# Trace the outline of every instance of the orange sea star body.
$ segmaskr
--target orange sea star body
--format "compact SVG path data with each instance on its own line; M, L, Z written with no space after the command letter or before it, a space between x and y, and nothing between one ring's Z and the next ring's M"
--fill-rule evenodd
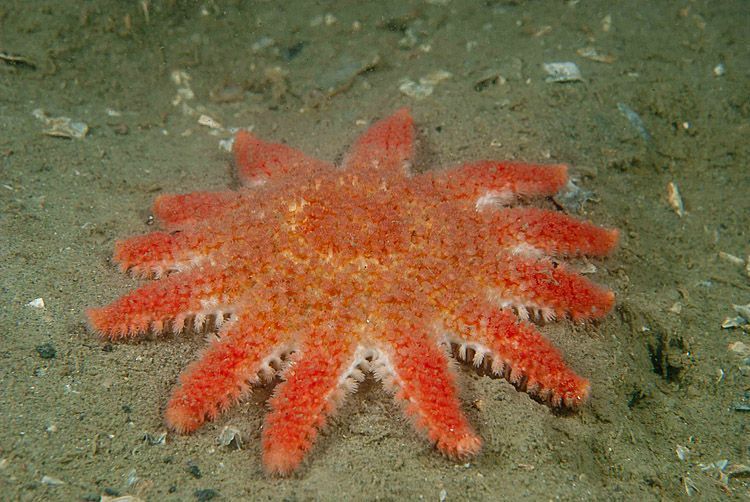
M234 153L241 190L158 196L153 211L166 230L117 242L114 257L123 270L159 278L105 306L87 311L92 329L110 339L136 338L147 332L182 331L189 319L198 329L210 318L219 331L198 359L184 371L166 409L166 423L176 431L189 433L231 406L264 376L281 375L262 433L263 461L268 473L287 474L297 468L327 417L369 370L393 392L417 427L448 457L462 460L478 453L482 444L461 410L451 356L470 361L488 373L503 376L522 390L553 406L576 407L587 398L590 384L567 367L559 352L526 319L529 315L548 320L565 314L575 320L603 317L612 307L615 295L551 258L555 255L605 255L615 247L619 233L553 211L506 205L516 196L544 196L556 193L567 181L566 167L487 161L464 164L451 169L414 174L408 170L413 153L413 123L405 108L369 128L348 152L339 168L281 144L266 143L243 131L235 138Z

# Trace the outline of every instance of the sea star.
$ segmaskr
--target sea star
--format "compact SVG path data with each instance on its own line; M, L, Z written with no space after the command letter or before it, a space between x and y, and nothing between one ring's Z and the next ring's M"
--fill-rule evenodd
M413 122L408 110L402 109L371 126L353 145L339 168L284 145L261 141L245 130L237 133L233 149L238 176L243 186L240 190L158 196L153 212L166 229L116 242L114 256L123 271L159 278L105 306L87 311L91 328L110 340L133 339L147 333L182 332L191 318L196 329L218 330L198 359L186 369L166 408L166 422L175 432L192 432L237 402L262 377L280 376L261 435L265 471L284 475L296 470L326 419L369 370L391 390L417 428L447 456L461 461L478 453L482 444L461 409L451 357L472 362L481 372L502 376L540 401L555 407L576 408L589 396L589 383L566 366L559 352L527 320L529 316L547 321L566 314L575 320L601 318L611 309L615 295L551 257L555 255L605 255L615 247L619 233L546 209L507 206L517 197L553 195L567 183L567 168L485 160L416 174L408 168L413 155Z

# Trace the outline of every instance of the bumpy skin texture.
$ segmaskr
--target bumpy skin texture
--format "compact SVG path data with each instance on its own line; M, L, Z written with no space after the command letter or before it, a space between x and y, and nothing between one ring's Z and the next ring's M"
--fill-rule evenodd
M134 339L148 332L183 331L187 322L219 330L198 359L184 371L166 409L166 423L177 432L192 432L240 400L261 377L281 376L262 433L264 467L271 474L288 474L298 467L327 418L369 370L391 390L417 428L448 457L462 460L478 453L482 444L461 410L451 358L467 360L488 373L503 376L522 390L554 407L577 407L589 396L589 383L566 366L559 352L526 320L529 316L548 320L566 315L575 320L601 318L612 308L615 295L552 258L556 255L606 255L615 247L619 233L550 210L507 206L518 196L546 196L556 193L567 181L566 166L483 161L415 175L408 170L413 153L413 123L408 110L402 109L371 127L356 141L339 168L281 144L267 143L242 130L235 139L234 156L242 186L241 190L158 196L153 209L165 230L120 241L115 245L115 259L125 271L159 278L105 306L87 311L92 329L109 340Z

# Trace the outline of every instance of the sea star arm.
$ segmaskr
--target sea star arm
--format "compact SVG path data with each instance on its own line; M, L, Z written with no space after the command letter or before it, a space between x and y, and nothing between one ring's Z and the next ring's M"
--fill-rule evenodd
M460 359L471 359L477 368L483 365L496 375L504 377L521 390L552 406L574 408L582 404L587 399L590 389L588 381L575 373L567 366L560 353L531 323L519 321L509 309L498 309L481 302L469 302L451 326L458 337L458 355Z
M417 429L424 432L443 454L453 459L462 460L477 454L481 448L481 440L474 432L460 408L454 376L449 367L448 355L439 347L434 339L421 330L410 332L404 331L391 333L390 349L383 350L384 354L373 362L375 375L395 392L396 399L403 403L406 415L413 419Z
M204 260L211 251L211 243L216 240L218 234L209 235L204 232L187 230L183 232L167 232L159 231L133 237L115 242L113 258L123 272L128 271L136 277L146 277L152 275L160 277L168 272L187 269Z
M413 140L413 120L407 108L402 108L390 116L375 123L359 137L345 157L343 164L344 169L381 170L385 172L396 172L405 173L406 164L412 159L414 153Z
M419 176L419 183L428 182L435 191L453 199L467 199L476 202L478 206L490 202L508 203L516 196L543 196L556 194L567 182L567 167L563 165L543 165L486 160L462 165L434 173L426 173Z
M196 326L200 328L207 317L214 316L218 325L223 321L224 308L238 297L243 287L242 273L246 271L216 267L203 267L195 270L172 275L161 280L149 283L121 297L109 305L103 307L88 309L87 314L90 325L94 331L109 339L133 338L150 331L159 333L171 322L171 328L176 333L183 329L186 319L192 317Z
M238 177L243 185L250 186L261 184L270 179L281 176L298 173L305 170L333 169L332 164L313 158L298 150L283 144L262 141L247 131L240 129L235 138L233 148L234 159Z
M181 374L179 386L174 390L165 412L165 418L169 427L181 433L191 432L199 427L207 420L213 420L241 397L249 388L249 384L257 382L259 374L275 374L275 370L271 365L280 365L280 358L285 352L289 337L272 328L267 330L262 321L251 318L247 315L240 315L224 326L218 340L213 340L197 361L193 363Z
M242 214L234 214L232 218L221 218L186 226L178 231L165 232L159 231L134 237L116 242L113 258L118 263L122 271L129 271L135 276L153 276L160 277L169 272L189 270L205 262L210 258L222 252L226 254L222 259L235 259L243 255L254 255L269 246L274 229L269 223L271 217L260 218L247 211Z
M551 259L530 257L517 254L506 254L500 256L484 269L490 289L496 296L495 300L502 306L513 306L519 308L521 317L527 317L523 313L526 307L541 310L543 316L548 319L567 314L574 320L601 318L609 312L614 304L614 292L599 285L572 271L566 266Z
M505 249L520 245L527 245L543 251L548 254L603 256L611 252L616 246L620 234L617 230L600 227L591 223L574 218L559 212L529 207L486 211L487 224L491 232L499 237L498 243Z
M212 218L243 207L245 193L227 190L218 192L195 192L184 194L164 194L156 198L153 207L154 216L167 227L172 229Z
M272 474L286 475L296 469L315 440L318 431L324 424L326 419L343 399L348 388L347 381L350 372L354 370L352 365L354 350L350 343L329 333L312 333L300 351L294 354L294 361L283 373L284 380L276 389L275 394L269 403L272 410L266 418L262 435L263 461L266 471Z

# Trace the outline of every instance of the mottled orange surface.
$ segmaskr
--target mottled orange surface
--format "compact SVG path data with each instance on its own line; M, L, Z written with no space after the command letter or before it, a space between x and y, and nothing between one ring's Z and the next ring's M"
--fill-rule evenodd
M135 338L149 331L182 331L188 321L200 328L208 318L219 334L180 378L166 410L167 425L180 432L191 432L238 401L260 377L281 375L262 434L265 470L286 475L299 466L325 420L369 370L392 391L416 426L447 456L459 460L478 454L482 443L461 411L450 359L453 355L506 378L522 390L553 406L577 407L589 394L589 383L569 369L558 352L526 318L550 319L567 315L576 320L602 317L613 307L614 293L589 281L550 255L606 255L616 245L618 233L553 211L507 206L519 196L544 196L556 193L567 181L566 167L483 161L416 175L408 171L413 152L413 124L405 108L369 128L355 143L339 168L283 145L264 142L243 131L236 136L234 150L241 190L159 196L153 211L166 230L117 242L114 257L123 270L160 278L103 307L87 311L92 329L110 339Z

